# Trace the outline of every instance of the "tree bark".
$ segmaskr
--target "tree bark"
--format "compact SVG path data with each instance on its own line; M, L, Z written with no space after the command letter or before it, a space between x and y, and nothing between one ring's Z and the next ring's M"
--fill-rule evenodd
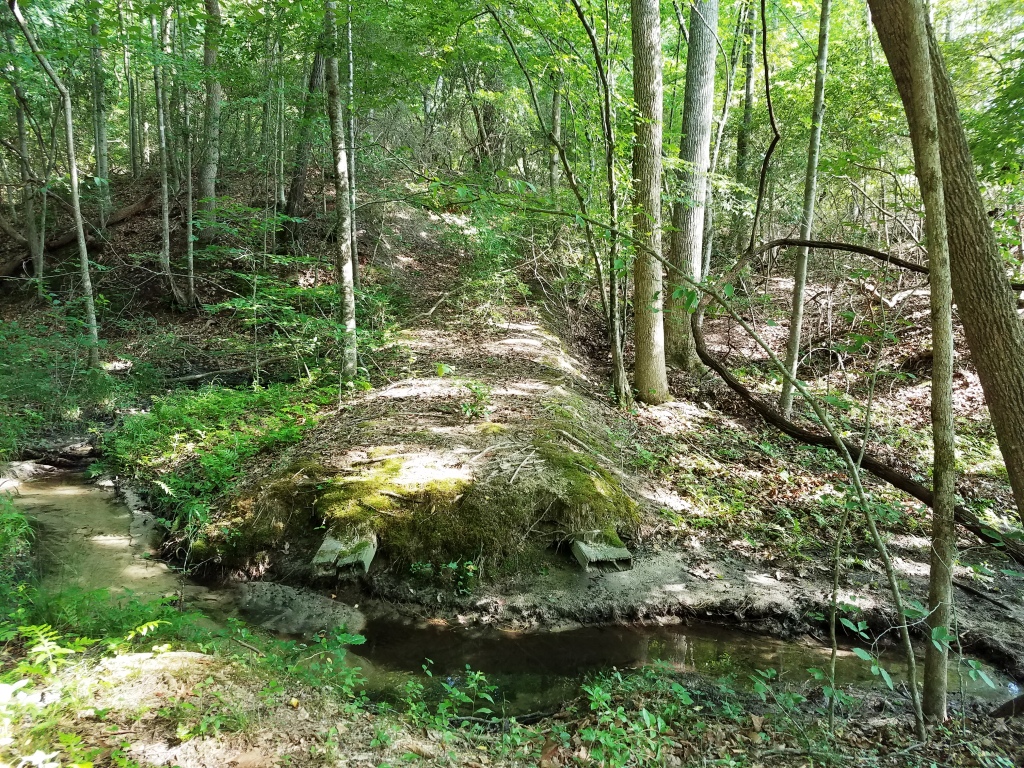
M827 70L829 41L831 0L822 0L820 13L819 32L812 114L812 122L805 177L803 206L800 227L800 239L810 240L814 220L818 165L825 108L825 82ZM797 253L794 278L793 301L785 364L792 377L796 377L799 357L804 305L804 298L809 258L809 248L801 247ZM780 399L780 409L787 418L791 416L793 403L793 387L789 380L784 378Z
M128 101L129 152L133 178L138 178L141 174L141 145L138 127L135 80L131 66L131 57L129 41L126 34L124 17L123 4L119 2L118 7L119 30L122 41L122 53L123 65Z
M352 13L352 5L349 1L347 8L347 46L348 72L347 85L348 89L347 110L349 179L349 203L350 211L349 215L352 265L354 286L356 290L360 290L360 276L357 239L358 229L356 218L356 130L354 84L354 63Z
M346 152L346 132L337 53L339 38L337 30L335 0L325 0L325 25L329 54L326 59L327 102L335 176L336 243L335 266L337 286L339 293L339 320L343 328L341 374L342 379L353 379L357 372L356 326L354 284L351 251L351 231L348 183L349 168Z
M316 95L324 86L324 55L318 51L313 57L301 119L292 170L292 175L285 207L285 214L289 220L285 222L285 230L292 246L294 246L298 233L299 223L291 220L301 217L307 179L315 116L317 108Z
M73 121L73 105L70 92L61 80L39 47L29 28L16 0L8 0L8 4L30 48L48 77L61 96L63 105L65 136L73 216L79 253L83 297L85 301L86 325L89 340L88 355L90 368L99 367L99 335L84 226L79 193L79 179L75 148Z
M952 306L953 298L949 252L947 245L947 220L940 141L932 63L929 48L929 27L927 11L921 0L900 0L901 9L886 16L878 15L892 25L885 31L889 41L882 40L887 56L892 60L898 47L900 63L905 63L905 80L901 92L911 129L917 175L926 213L925 224L929 258L933 351L931 407L933 438L933 483L934 493L928 625L932 633L932 641L926 645L923 705L924 716L941 723L947 715L948 636L952 617L952 569L956 554L955 531L955 443L952 395L953 354Z
M750 140L753 124L753 111L755 92L757 24L758 2L751 2L748 8L744 34L746 43L744 62L745 75L744 96L742 119L737 132L735 178L738 187L746 187L749 183ZM750 215L742 209L736 215L734 222L735 237L734 248L737 254L744 252L748 235L747 230L750 224Z
M105 76L100 38L100 26L97 18L90 26L90 33L93 39L93 44L90 50L91 77L92 85L95 153L95 174L99 191L100 209L100 229L104 230L111 206L111 200L109 180L109 156L107 132L107 115L105 95Z
M1019 321L995 237L989 222L954 93L933 29L928 28L934 94L938 118L943 184L953 292L972 357L980 378L1020 518L1024 523L1024 327ZM913 111L913 73L902 31L910 28L911 0L869 0L873 20L908 115L915 152L924 132Z
M12 227L8 227L6 221L0 221L0 227L15 241L27 246L33 266L33 277L36 282L37 295L42 298L45 292L43 283L44 263L43 239L40 233L36 213L37 191L29 160L29 146L26 107L27 103L26 96L19 82L20 75L11 31L5 27L5 38L11 54L11 73L10 82L15 93L16 103L16 121L18 136L19 167L23 186L23 236ZM0 267L0 277L5 275L4 267ZM20 267L20 259L15 268Z
M684 274L699 282L702 278L704 225L713 113L719 0L697 0L691 6L687 60L679 155L682 166L676 175L677 193L682 199L673 202L671 211L672 223L669 259ZM668 356L671 361L685 370L694 370L698 365L688 314L693 308L693 293L675 281L669 284L673 289L666 299L666 331Z
M661 172L663 95L660 10L658 0L631 0L631 16L635 113L635 135L633 151L633 228L634 238L643 248L656 253L661 253ZM635 383L638 400L656 405L670 399L665 362L665 337L663 315L663 290L661 265L645 249L636 251L634 279Z
M221 32L221 17L219 0L204 0L206 15L204 34L204 56L203 63L206 81L206 105L203 134L203 159L199 172L199 210L203 223L199 238L200 244L209 245L215 240L216 190L220 150L220 120L222 96L222 89L216 70Z
M157 121L160 162L162 241L160 256L160 270L167 282L175 303L181 306L185 304L185 298L178 288L171 269L170 258L170 198L168 177L169 159L169 150L167 141L165 105L162 68L158 63L154 63L153 72L154 90L157 114ZM155 55L161 52L161 39L159 23L156 15L150 15L150 22L153 51Z

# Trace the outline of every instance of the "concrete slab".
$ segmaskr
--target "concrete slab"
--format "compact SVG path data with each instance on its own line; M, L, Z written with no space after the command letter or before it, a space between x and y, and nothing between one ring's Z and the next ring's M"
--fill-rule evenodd
M358 536L343 540L338 539L328 534L311 562L314 577L325 578L335 575L340 569L362 565L363 572L367 572L376 553L378 545L376 535Z
M632 554L627 548L608 543L605 536L599 531L588 531L576 535L571 546L571 551L576 559L584 569L588 569L592 566L604 564L613 566L619 569L627 569L632 568Z

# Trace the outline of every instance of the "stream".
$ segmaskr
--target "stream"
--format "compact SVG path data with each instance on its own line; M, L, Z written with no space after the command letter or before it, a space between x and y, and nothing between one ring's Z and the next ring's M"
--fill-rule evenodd
M808 668L827 668L830 650L811 641L782 641L704 623L645 626L626 625L525 632L451 626L435 621L406 622L368 612L364 644L353 649L350 662L363 668L370 694L399 689L413 675L423 677L428 658L433 680L457 680L468 667L485 673L504 698L505 712L522 713L553 709L576 694L586 676L605 670L628 669L659 662L681 672L699 672L715 677L731 674L742 688L755 670L775 669L780 683L798 687L813 680ZM51 592L72 587L86 590L107 589L113 594L129 591L140 598L154 598L182 592L187 605L211 616L211 628L241 614L237 589L204 586L187 580L150 555L159 533L155 520L136 505L131 508L115 497L112 490L87 483L81 475L62 475L16 484L13 501L30 516L36 529L35 549L43 588ZM963 690L971 695L998 703L1019 692L1016 684L987 665L982 666L996 688L968 677L964 664L962 679L953 660L950 670L950 691ZM865 687L882 685L866 663L848 649L841 649L837 661L837 684ZM898 682L902 661L886 652L882 661Z

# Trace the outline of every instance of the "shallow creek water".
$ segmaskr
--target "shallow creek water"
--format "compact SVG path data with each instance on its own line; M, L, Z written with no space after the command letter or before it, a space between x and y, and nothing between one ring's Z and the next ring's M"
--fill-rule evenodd
M440 622L404 622L370 615L363 633L366 643L354 649L352 662L363 667L370 688L380 692L399 689L412 673L420 675L427 659L435 680L457 680L468 667L484 672L499 689L508 712L519 713L549 709L574 694L585 676L604 670L634 668L660 661L679 671L733 676L741 687L756 670L776 669L779 683L798 686L811 680L810 668L827 668L830 650L814 643L776 640L708 624L640 626L583 627L558 631L512 632L489 628L452 627ZM237 590L211 588L188 581L149 555L157 533L154 519L116 499L111 491L87 483L78 475L23 482L16 490L15 502L33 518L38 533L35 544L43 585L51 591L64 588L107 589L112 593L130 591L143 599L182 592L187 604L214 617L213 624L238 615ZM879 685L868 665L846 648L837 659L837 682L841 685ZM966 693L999 702L1018 691L1015 683L986 666L985 670L996 685L994 689L963 674L962 684ZM891 655L884 663L897 680L902 663ZM961 674L951 665L950 690L960 690Z

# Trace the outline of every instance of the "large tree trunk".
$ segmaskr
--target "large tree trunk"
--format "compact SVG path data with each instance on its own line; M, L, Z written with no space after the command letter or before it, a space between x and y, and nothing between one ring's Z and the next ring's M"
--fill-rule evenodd
M1024 328L1019 319L993 231L990 226L952 85L932 29L928 31L940 141L942 170L953 292L972 358L979 375L1015 499L1019 516L1024 523ZM903 31L910 29L911 0L870 0L872 18L906 108L916 151L925 131L913 113L913 78Z
M203 134L203 158L199 173L199 208L203 223L199 239L201 244L208 245L215 239L216 187L220 150L220 119L222 96L222 89L216 70L221 31L221 20L219 0L204 0L206 15L204 35L204 66L206 81L206 107Z
M60 79L39 47L29 28L16 0L8 0L9 6L30 48L48 77L61 96L63 105L65 136L73 216L79 253L82 288L85 301L86 324L89 340L88 354L90 367L95 368L99 366L99 349L98 328L85 233L79 193L79 180L74 138L73 117L73 105L70 92Z
M356 325L353 268L351 255L350 212L348 189L349 168L346 150L346 131L337 55L329 55L326 60L327 102L335 176L336 250L335 261L336 280L339 293L339 320L344 329L340 375L345 379L355 378L357 370ZM335 0L325 0L325 24L329 49L333 53L337 50L338 40Z
M102 49L100 43L100 29L98 20L91 23L90 32L93 39L93 44L90 50L91 78L94 114L95 169L100 201L100 229L104 230L111 206L111 200L109 180L109 157L107 133L107 116L105 94L105 75L103 65Z
M669 259L685 275L699 282L702 278L704 225L714 101L715 68L719 2L715 0L698 0L691 5L686 73L679 156L683 166L676 175L677 193L682 199L673 203ZM693 292L679 283L674 283L666 302L667 343L669 360L686 370L693 370L698 365L688 313L693 305Z
M831 0L822 0L820 15L819 32L812 114L812 122L805 175L804 196L800 227L800 239L810 240L814 219L818 165L825 108L824 93L828 58ZM785 364L792 377L796 377L798 367L804 307L804 295L808 270L809 250L806 246L798 250L795 267L792 310ZM793 402L793 389L790 379L783 379L779 408L788 419L791 415Z
M307 178L315 115L317 108L316 94L323 88L324 78L324 55L318 51L314 56L311 67L305 101L301 118L292 171L292 175L284 211L287 219L294 219L301 216ZM287 220L284 226L289 239L293 246L298 232L298 222Z
M663 95L660 10L658 0L631 0L634 95L636 113L633 155L633 173L634 237L641 247L655 253L661 253L661 171ZM636 253L634 279L635 383L638 398L643 402L656 404L670 400L665 363L665 339L663 319L663 290L661 265L646 251L638 249Z

